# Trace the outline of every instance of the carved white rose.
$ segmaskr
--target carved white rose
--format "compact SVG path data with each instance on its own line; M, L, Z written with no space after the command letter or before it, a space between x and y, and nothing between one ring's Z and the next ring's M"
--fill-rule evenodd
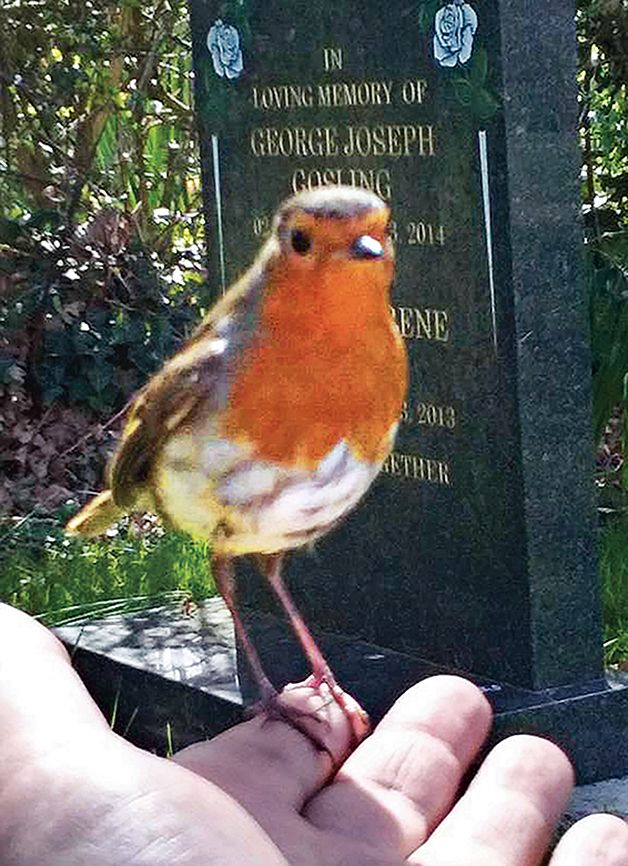
M478 25L478 18L476 13L470 5L462 0L454 0L452 2L438 10L435 17L434 26L435 30L433 42L435 58L441 66L453 67L459 64L464 64L470 59L473 47L474 36Z
M239 33L236 27L223 23L222 19L217 19L209 30L207 38L207 46L211 55L215 72L221 77L232 79L237 78L243 70L243 60Z

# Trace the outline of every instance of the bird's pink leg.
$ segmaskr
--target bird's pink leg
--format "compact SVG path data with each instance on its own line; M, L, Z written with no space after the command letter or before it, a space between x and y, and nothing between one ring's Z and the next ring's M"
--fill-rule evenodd
M293 629L312 668L312 676L306 684L317 690L322 683L326 684L335 702L339 705L349 722L355 741L359 742L369 730L368 715L355 701L346 694L338 684L327 662L295 605L282 579L281 573L283 554L274 554L259 557L262 569L288 616Z
M232 558L227 556L212 556L212 572L218 589L232 617L237 638L245 651L251 669L260 689L262 702L265 705L269 705L277 696L277 692L263 670L258 654L249 637L238 611L235 598L235 578Z

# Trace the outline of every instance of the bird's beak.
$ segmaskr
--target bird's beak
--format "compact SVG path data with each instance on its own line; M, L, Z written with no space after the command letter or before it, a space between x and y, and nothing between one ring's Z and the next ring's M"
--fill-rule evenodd
M351 248L352 256L359 259L378 259L383 257L384 253L384 246L375 238L369 235L362 235L354 241Z

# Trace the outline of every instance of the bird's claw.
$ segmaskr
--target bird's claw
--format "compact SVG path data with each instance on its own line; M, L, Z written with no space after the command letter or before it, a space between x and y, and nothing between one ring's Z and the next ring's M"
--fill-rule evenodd
M268 721L281 720L304 735L317 750L328 754L335 769L339 767L347 756L369 732L370 728L367 714L353 698L342 690L335 682L317 681L313 675L300 684L288 684L280 693L265 695L255 708L264 715Z

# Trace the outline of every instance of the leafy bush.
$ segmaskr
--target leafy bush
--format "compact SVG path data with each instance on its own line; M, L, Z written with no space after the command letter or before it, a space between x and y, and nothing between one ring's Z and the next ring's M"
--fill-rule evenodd
M103 467L119 426L119 414L130 396L177 345L198 316L203 281L199 163L192 106L191 45L186 0L123 1L106 4L65 0L53 3L8 1L0 10L0 294L0 475L11 484L0 484L0 513L49 512L73 491L82 497L100 486Z
M628 5L624 0L579 0L577 19L579 46L580 125L583 157L583 199L589 232L598 237L605 232L615 230L627 223L628 183Z
M46 405L56 400L87 406L103 414L121 407L133 390L140 386L179 342L196 315L196 283L174 287L163 280L156 257L145 252L127 224L123 237L114 248L111 239L125 222L119 213L108 209L89 222L81 235L70 235L63 229L52 231L33 218L19 224L5 222L14 238L1 267L16 284L0 314L5 346L0 358L0 385L19 378L26 383L35 399ZM107 246L93 239L99 230L107 235ZM29 344L23 358L15 351L20 342ZM25 367L19 374L15 364Z
M174 350L198 318L198 294L202 287L198 271L172 278L156 257L142 249L133 222L112 209L101 211L78 232L58 224L58 214L38 213L23 221L4 220L0 227L5 254L0 263L0 278L4 277L5 293L0 305L0 472L13 483L0 491L0 512L22 513L36 507L46 512L74 492L84 494L100 487L104 465L119 428L120 414L130 396Z
M605 236L588 245L586 263L586 283L588 290L592 340L594 433L598 443L614 408L619 404L623 403L626 377L628 368L628 231Z
M628 490L628 469L624 464L627 441L626 383L628 374L628 140L628 6L624 0L579 0L577 18L579 49L580 125L583 162L582 192L586 245L586 284L590 308L593 366L593 423L596 442L601 443L598 454L599 484L603 492L602 502L623 507L622 487Z
M191 48L186 0L125 0L104 4L59 0L55 3L9 0L0 9L1 111L3 146L0 158L0 209L11 218L48 208L61 213L65 225L81 224L91 214L110 206L134 213L143 244L155 252L169 254L178 233L189 217L200 210L200 185L191 96Z

